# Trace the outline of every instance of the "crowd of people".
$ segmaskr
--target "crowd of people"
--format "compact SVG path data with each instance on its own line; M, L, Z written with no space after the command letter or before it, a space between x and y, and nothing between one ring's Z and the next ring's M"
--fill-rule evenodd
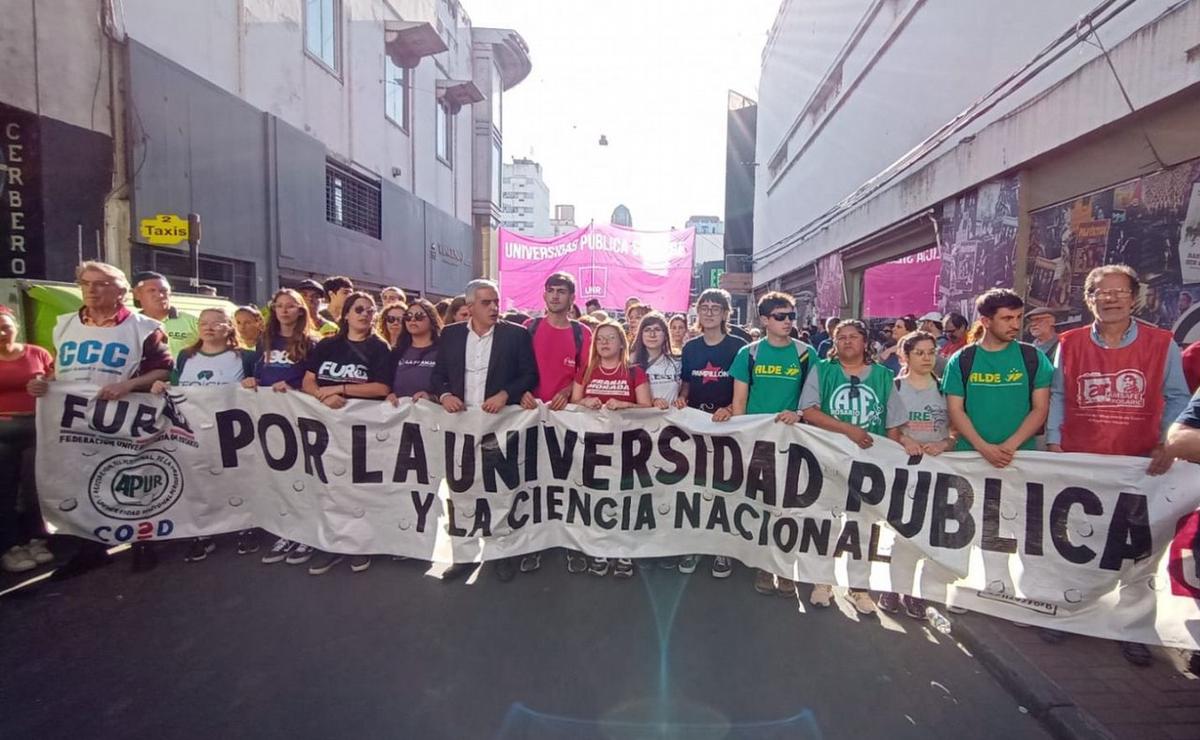
M482 278L469 282L462 295L434 303L389 286L376 298L341 276L276 290L267 307L207 308L194 317L174 308L169 280L156 273L138 273L131 282L113 265L85 261L76 272L84 306L59 318L53 333L55 354L21 341L14 312L0 306L0 480L31 480L35 402L55 380L92 383L105 400L135 392L168 393L172 386L235 384L260 392L305 393L335 411L354 399L429 400L451 414L475 407L494 414L509 406L616 411L632 408L694 408L718 423L743 414L771 415L778 424L807 424L844 436L860 449L895 443L912 456L972 451L997 468L1009 467L1022 449L1148 457L1148 473L1164 473L1177 458L1200 462L1200 373L1185 372L1185 357L1200 357L1195 346L1182 353L1170 333L1133 318L1144 288L1135 270L1121 264L1095 268L1083 288L1093 323L1058 334L1053 311L1031 310L1013 290L991 289L976 298L974 323L959 313L898 316L878 337L859 319L832 317L800 329L794 297L773 291L757 299L758 326L740 327L731 322L731 296L722 289L707 289L696 298L694 323L681 314L666 315L632 297L612 314L593 300L578 309L574 277L560 272L547 276L541 315L502 312L498 285ZM0 548L4 570L20 572L54 561L30 485L6 488L0 504ZM371 555L319 552L310 545L249 531L238 533L238 554L262 552L261 562L307 565L309 574L323 575L346 560L355 573L370 568ZM696 554L644 563L567 550L566 571L630 579L640 566L694 573L702 558ZM861 615L880 609L925 619L925 603L914 597L849 589L847 599ZM57 575L68 577L110 561L102 544L85 542ZM494 562L501 582L541 568L544 552ZM758 570L752 584L759 593L798 597L796 582ZM186 560L203 561L216 545L210 537L189 542ZM134 569L153 568L157 555L149 543L134 546ZM835 595L830 584L813 584L808 599L816 607L829 607ZM713 578L728 578L736 569L731 557L715 556L709 566ZM1143 644L1122 643L1129 661L1146 665L1151 657ZM1038 630L1049 643L1063 640L1062 632ZM459 564L442 576L451 580L467 569ZM1026 328L1033 343L1019 341Z

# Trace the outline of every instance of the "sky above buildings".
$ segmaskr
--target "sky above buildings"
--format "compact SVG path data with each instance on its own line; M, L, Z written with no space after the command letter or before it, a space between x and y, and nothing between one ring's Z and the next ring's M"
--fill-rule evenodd
M474 25L517 29L529 44L533 68L528 78L505 95L503 132L505 161L525 156L541 163L553 204L575 204L577 223L607 222L616 204L624 203L631 211L635 228L653 230L681 227L689 215L723 215L727 93L730 88L756 99L762 48L779 4L778 0L462 0ZM609 146L597 144L603 134Z

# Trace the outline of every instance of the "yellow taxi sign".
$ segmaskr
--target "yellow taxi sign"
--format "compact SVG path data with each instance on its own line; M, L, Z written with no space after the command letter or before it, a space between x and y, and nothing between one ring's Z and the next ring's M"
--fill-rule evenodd
M187 241L189 236L189 224L187 219L174 214L157 214L153 217L141 220L139 232L143 241L156 246L171 246Z

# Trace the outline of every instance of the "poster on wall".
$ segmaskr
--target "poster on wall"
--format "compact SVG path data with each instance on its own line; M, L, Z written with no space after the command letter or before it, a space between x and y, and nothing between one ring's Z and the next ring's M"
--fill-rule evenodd
M843 301L844 287L844 272L840 253L835 252L820 259L816 264L817 294L815 304L819 317L828 317L840 315Z
M1069 320L1089 321L1084 301L1083 282L1089 270L1101 264L1125 263L1136 269L1146 288L1138 318L1174 331L1178 342L1200 341L1200 159L1032 212L1028 294L1029 304L1061 310Z
M868 318L894 318L908 314L921 315L937 308L937 288L941 267L940 252L936 246L891 261L870 267L863 274L863 317Z
M941 265L937 291L939 309L944 312L955 311L968 315L973 314L973 301L978 294L992 287L1008 287L1013 284L1015 268L1019 179L1014 176L992 181L944 203L938 223L941 241Z

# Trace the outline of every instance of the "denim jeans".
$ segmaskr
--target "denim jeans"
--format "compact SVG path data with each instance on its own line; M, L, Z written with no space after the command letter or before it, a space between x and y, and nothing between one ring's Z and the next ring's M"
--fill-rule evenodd
M28 542L29 538L42 533L40 510L37 504L33 467L36 438L35 420L33 416L16 416L12 417L0 417L0 551L5 551L12 546Z

